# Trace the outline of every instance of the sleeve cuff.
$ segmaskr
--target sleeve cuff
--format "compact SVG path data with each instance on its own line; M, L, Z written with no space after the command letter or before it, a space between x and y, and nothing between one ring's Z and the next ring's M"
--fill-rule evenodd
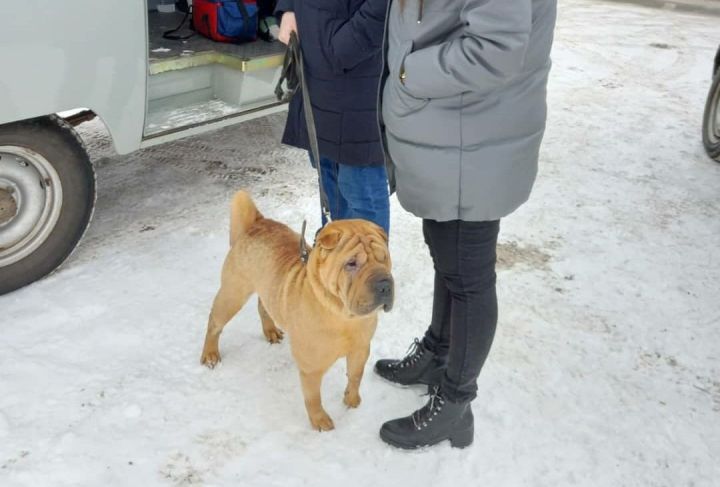
M279 0L276 6L274 13L279 23L281 21L282 15L286 12L290 11L294 11L294 0Z

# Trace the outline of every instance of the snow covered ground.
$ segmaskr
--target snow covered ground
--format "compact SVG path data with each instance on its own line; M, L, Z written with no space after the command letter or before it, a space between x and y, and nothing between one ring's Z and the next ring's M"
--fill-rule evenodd
M421 391L396 389L368 373L361 389L364 401L358 410L346 410L342 403L344 364L339 362L324 380L324 401L338 428L322 435L309 429L298 379L287 345L266 344L252 302L226 329L221 342L223 365L211 372L198 364L206 320L227 246L228 197L238 188L250 188L263 212L299 228L304 217L317 226L315 184L304 153L278 145L284 116L275 116L124 157L113 156L99 123L80 126L98 166L99 197L95 220L82 246L58 274L0 300L0 486L148 486L152 485L317 486L718 486L720 467L720 166L705 157L700 143L700 124L713 53L720 35L719 19L594 1L562 0L550 92L550 117L539 180L531 202L503 223L499 281L501 316L495 346L480 381L480 396L475 404L476 442L461 452L446 445L414 453L399 452L381 443L376 433L383 421L410 412L424 402ZM396 310L382 318L370 359L400 355L429 322L432 276L418 221L394 203L392 247L398 291Z

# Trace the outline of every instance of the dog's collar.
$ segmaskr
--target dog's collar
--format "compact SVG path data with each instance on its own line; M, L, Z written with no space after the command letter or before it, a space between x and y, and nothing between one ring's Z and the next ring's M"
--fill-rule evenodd
M316 231L314 239L313 246L309 248L306 244L305 238L307 223L304 219L302 226L301 233L301 237L299 247L299 252L301 261L305 265L308 263L310 252L315 245L318 235L322 229L322 227Z

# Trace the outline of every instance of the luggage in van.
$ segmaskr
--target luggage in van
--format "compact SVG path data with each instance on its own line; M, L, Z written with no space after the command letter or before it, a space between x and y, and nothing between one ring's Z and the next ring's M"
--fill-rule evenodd
M256 0L193 0L192 9L193 27L196 32L217 42L238 43L248 42L256 40L258 29L258 6Z

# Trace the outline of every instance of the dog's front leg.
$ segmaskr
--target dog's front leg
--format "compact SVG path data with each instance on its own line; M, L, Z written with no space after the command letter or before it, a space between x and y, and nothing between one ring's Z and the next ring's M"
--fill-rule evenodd
M314 429L321 431L328 431L334 429L334 424L331 418L322 407L321 394L321 389L322 379L325 371L318 371L308 372L301 370L300 374L306 409L311 423Z
M348 407L355 408L359 406L361 399L359 392L360 385L363 375L365 366L369 356L369 346L365 345L355 350L352 350L347 357L347 373L348 381L344 396L344 402Z

